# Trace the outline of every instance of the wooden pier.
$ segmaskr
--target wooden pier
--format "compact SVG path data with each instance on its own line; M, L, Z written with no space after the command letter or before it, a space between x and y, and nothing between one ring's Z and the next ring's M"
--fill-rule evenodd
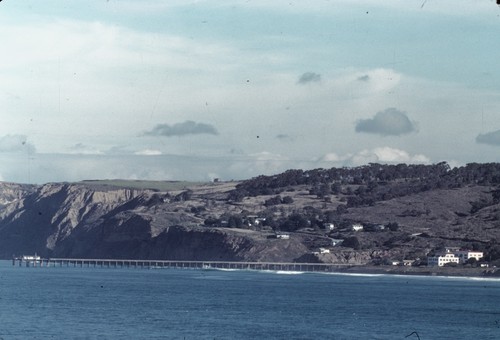
M233 269L246 270L292 271L309 272L334 272L341 268L353 267L352 264L303 263L273 262L253 262L219 261L191 261L169 260L143 260L121 259L91 259L69 258L37 258L33 259L21 257L13 257L12 262L13 266L40 267L61 267L116 268L143 268L147 269L158 268L191 269L224 269L229 270Z

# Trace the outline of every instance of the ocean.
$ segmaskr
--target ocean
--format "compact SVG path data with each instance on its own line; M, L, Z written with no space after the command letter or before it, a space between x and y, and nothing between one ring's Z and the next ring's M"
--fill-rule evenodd
M376 275L345 275L337 274L177 269L87 268L62 267L40 268L13 267L10 261L0 261L0 339L411 339L500 339L500 280L485 279Z

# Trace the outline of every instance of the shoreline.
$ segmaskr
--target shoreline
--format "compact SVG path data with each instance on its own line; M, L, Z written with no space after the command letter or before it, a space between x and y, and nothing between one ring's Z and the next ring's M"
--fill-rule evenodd
M269 266L265 268L238 267L239 261L223 262L226 264L231 264L227 267L221 266L212 266L213 263L219 264L221 262L215 261L181 261L151 260L117 260L103 259L99 260L79 259L56 259L61 261L65 261L65 266L78 267L90 267L90 262L100 262L99 267L119 267L120 262L122 268L133 268L132 263L137 262L135 266L140 268L157 267L158 263L165 262L179 263L184 262L192 264L196 262L196 266L192 266L182 267L184 269L206 269L205 265L209 265L209 269L230 270L274 270L284 272L325 273L352 274L381 275L431 276L447 277L494 278L500 279L500 268L462 267L421 267L378 265L348 265L335 267L333 263L331 268L328 263L302 263L304 265L311 266L313 270L302 270L296 267L302 265L299 263L275 263L273 269ZM42 259L39 265L34 264L33 266L48 267L48 262L44 266L42 261L49 261L46 259ZM315 265L324 266L330 270L318 270ZM168 266L162 265L161 268L176 268L181 266ZM282 266L279 265L288 265L293 266L293 270ZM9 260L0 260L2 262L9 263ZM252 262L252 264L258 264L258 262ZM142 263L140 267L137 263ZM107 262L107 266L103 264ZM124 263L128 263L127 267Z
M500 270L497 268L479 268L465 267L467 268L460 267L456 268L450 267L416 267L394 266L381 266L359 265L337 270L334 272L349 274L376 274L399 275L428 276L453 277L494 278L500 278Z

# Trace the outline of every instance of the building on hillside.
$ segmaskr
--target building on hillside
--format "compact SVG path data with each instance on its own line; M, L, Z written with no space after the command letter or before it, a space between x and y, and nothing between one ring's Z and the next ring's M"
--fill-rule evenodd
M290 235L286 233L277 233L276 236L276 238L281 239L290 239Z
M351 227L353 231L361 231L365 228L364 227L362 224L356 223L357 224L353 224Z
M459 258L452 253L443 252L441 253L437 253L433 255L427 257L427 262L428 266L438 266L440 267L445 265L449 263L454 263L458 264L459 262Z
M259 217L258 215L248 215L247 217L248 225L251 226L260 226L264 224L266 220L267 219L263 217Z
M428 266L443 266L448 263L453 263L462 264L466 263L469 259L474 258L477 260L483 259L483 252L474 251L461 249L457 247L449 247L444 251L435 253L427 257Z
M336 246L341 244L343 241L343 239L332 239L334 238L330 239L332 243L332 246Z
M325 223L324 226L327 231L332 231L336 228L335 227L334 223Z
M416 261L414 260L404 260L400 261L393 261L390 263L394 266L413 266L413 263Z
M484 255L483 252L474 251L466 250L460 250L454 253L459 259L461 264L462 263L466 263L469 259L474 258L478 261L483 258Z

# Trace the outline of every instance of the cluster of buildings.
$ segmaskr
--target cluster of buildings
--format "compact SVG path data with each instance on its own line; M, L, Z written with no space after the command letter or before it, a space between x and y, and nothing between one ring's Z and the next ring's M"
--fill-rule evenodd
M484 257L483 252L460 249L460 248L449 247L443 251L432 254L427 257L427 262L428 266L443 266L449 263L463 264L466 263L469 259L473 258L478 261Z

